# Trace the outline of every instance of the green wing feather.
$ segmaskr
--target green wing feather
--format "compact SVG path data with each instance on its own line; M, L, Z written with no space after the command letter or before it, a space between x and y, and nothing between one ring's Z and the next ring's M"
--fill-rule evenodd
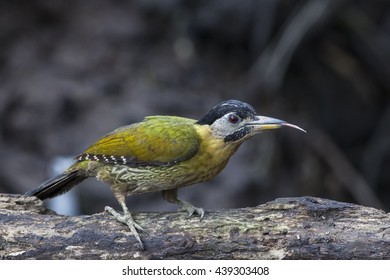
M188 159L195 155L200 145L200 140L198 135L194 128L195 120L185 118L168 116L153 116L146 117L144 121L119 128L103 137L87 149L83 154L112 156L117 157L126 157L126 164L135 164L146 165L154 163L174 163Z

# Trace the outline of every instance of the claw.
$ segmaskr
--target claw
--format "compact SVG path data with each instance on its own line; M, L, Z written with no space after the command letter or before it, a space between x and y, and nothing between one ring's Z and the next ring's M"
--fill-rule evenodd
M171 203L174 203L180 206L180 207L179 211L184 210L188 212L188 217L186 218L190 218L194 213L196 213L200 216L200 220L202 220L206 211L203 208L199 208L194 206L190 203L186 201L182 200L180 200L177 196L177 189L168 189L170 190L165 190L163 191L163 195L164 199Z
M112 215L117 220L122 223L127 225L134 236L137 240L142 250L144 250L144 247L138 232L137 233L137 229L141 231L146 232L141 226L134 222L130 212L126 211L125 210L124 214L120 214L111 207L107 206L103 209Z
M186 209L188 213L187 219L188 218L189 218L194 214L195 210L196 209L192 209L190 210Z
M202 208L198 208L200 212L197 213L200 215L200 220L202 220L205 214L205 210Z
M189 218L195 213L199 215L200 216L200 220L202 220L204 216L205 212L206 211L202 208L194 207L192 206L191 208L187 209L185 210L187 210L189 214L187 218Z
M149 232L142 228L139 224L135 223L134 222L134 227L140 231L148 235L150 235Z
M200 220L202 220L204 216L205 212L206 211L202 208L196 207L192 205L188 202L184 201L181 201L182 204L180 210L184 210L188 212L188 214L187 218L189 218L195 213L199 215L200 216Z

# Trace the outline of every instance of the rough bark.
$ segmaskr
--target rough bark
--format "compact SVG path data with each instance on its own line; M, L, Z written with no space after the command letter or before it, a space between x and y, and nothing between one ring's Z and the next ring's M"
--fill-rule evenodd
M125 226L119 223L106 213L100 213L89 216L68 217L59 215L45 208L41 201L35 198L16 195L0 194L0 258L5 259L390 259L390 215L377 209L346 203L311 197L281 198L253 208L234 209L207 212L202 222L197 216L186 220L186 213L134 213L134 218L148 233L140 233L145 246L145 251L140 251L138 243Z

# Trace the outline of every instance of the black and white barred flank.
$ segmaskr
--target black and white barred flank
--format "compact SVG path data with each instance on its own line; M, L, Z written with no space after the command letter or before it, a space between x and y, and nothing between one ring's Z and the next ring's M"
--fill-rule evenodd
M95 154L84 153L76 157L75 160L80 161L94 161L101 162L109 164L118 165L126 165L131 167L148 166L171 166L177 163L178 161L165 162L157 161L141 161L134 157L128 156L114 156Z

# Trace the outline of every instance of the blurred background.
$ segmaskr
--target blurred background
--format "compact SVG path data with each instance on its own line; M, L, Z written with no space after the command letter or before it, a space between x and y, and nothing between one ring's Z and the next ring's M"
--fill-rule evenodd
M0 193L23 193L68 167L74 157L103 135L120 126L139 121L146 115L169 114L199 119L214 105L225 99L240 99L253 105L259 114L280 118L303 127L307 134L288 128L266 132L244 143L221 174L209 182L182 189L180 197L206 209L232 208L254 206L279 197L298 196L314 196L356 203L390 211L390 1L306 0L149 0L127 1L80 0L76 1L46 0L0 1ZM61 213L76 214L102 212L105 205L118 206L108 186L90 178L51 205ZM133 211L174 211L176 207L165 202L159 192L128 197L128 207Z

